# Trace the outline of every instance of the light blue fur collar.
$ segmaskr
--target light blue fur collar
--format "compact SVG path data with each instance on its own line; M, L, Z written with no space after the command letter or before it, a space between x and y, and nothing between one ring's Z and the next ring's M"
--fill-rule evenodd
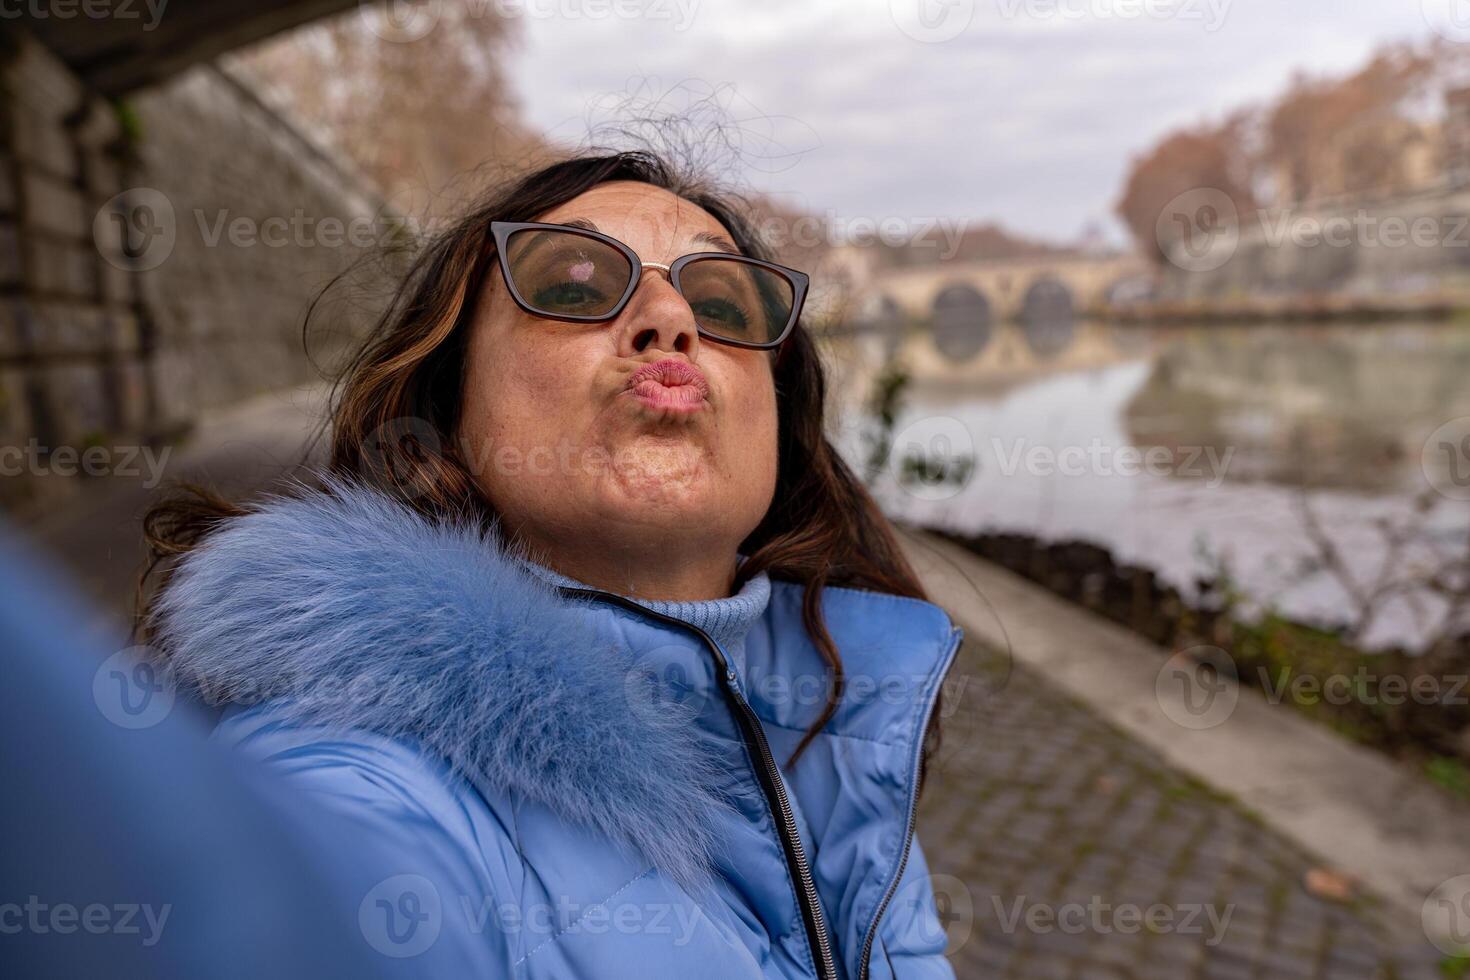
M413 741L445 758L471 780L545 804L567 821L591 827L644 856L663 872L687 886L706 881L711 858L710 810L725 806L713 791L712 758L676 718L628 711L624 682L632 657L599 631L584 605L566 599L471 525L434 523L380 493L353 484L331 483L327 491L271 500L260 510L228 522L180 565L157 613L158 637L182 686L213 705L269 700L302 723L361 729Z

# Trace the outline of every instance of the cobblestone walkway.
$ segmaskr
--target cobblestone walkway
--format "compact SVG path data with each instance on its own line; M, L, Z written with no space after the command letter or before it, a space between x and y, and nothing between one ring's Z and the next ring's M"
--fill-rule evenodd
M952 961L961 980L999 978L1033 980L1319 978L1441 978L1441 956L1415 929L1387 930L1376 908L1361 899L1347 905L1314 897L1303 884L1316 862L1233 804L1169 768L1158 756L1019 667L990 693L964 691L947 711L942 746L925 794L918 828L948 931ZM969 642L955 670L976 676L983 665ZM1153 928L1140 921L1152 906Z

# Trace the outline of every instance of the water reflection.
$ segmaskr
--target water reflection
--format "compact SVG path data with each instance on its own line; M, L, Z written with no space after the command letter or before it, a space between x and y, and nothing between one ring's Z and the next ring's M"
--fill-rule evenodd
M1301 619L1335 625L1350 620L1352 603L1339 581L1308 567L1316 545L1303 525L1302 507L1308 505L1355 573L1370 582L1385 558L1382 522L1409 520L1428 485L1420 456L1428 436L1450 419L1470 415L1470 329L1439 325L1188 327L1146 329L1083 323L1043 357L1024 328L1002 326L982 356L960 366L934 355L925 337L913 338L903 352L917 376L895 430L922 433L952 419L973 442L975 461L967 483L942 495L912 492L889 470L874 485L885 508L904 519L966 531L1013 531L1049 540L1082 539L1106 546L1122 561L1148 566L1188 593L1209 562L1224 561L1247 596ZM1371 644L1414 644L1435 630L1444 607L1429 596L1408 596L1385 609L1366 640ZM1433 494L1416 562L1432 562L1441 548L1464 547L1470 503Z
M1258 328L1178 330L1156 339L1150 375L1125 408L1127 436L1135 446L1185 444L1235 449L1230 480L1331 487L1369 492L1410 492L1423 481L1418 462L1425 437L1444 421L1470 413L1470 331L1441 327Z

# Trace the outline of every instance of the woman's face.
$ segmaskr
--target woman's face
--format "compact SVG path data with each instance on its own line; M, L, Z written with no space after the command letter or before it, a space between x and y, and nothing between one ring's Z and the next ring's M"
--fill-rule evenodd
M777 471L777 412L770 353L715 343L697 335L692 309L659 270L645 269L633 297L615 320L598 323L571 323L537 317L516 306L498 269L486 278L469 343L460 443L470 469L511 530L533 545L557 554L569 547L646 557L652 550L672 560L716 555L731 563L739 543L760 523L772 500ZM686 253L735 248L726 229L707 212L672 193L642 183L619 181L598 186L536 219L547 223L587 222L631 247L643 261L669 264Z

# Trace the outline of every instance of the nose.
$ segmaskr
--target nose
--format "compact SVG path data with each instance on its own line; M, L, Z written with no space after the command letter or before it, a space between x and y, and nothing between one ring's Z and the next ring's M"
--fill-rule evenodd
M628 306L620 316L619 353L629 357L653 349L683 354L692 360L697 356L699 340L693 312L688 303L674 288L666 265L645 262L638 286Z

